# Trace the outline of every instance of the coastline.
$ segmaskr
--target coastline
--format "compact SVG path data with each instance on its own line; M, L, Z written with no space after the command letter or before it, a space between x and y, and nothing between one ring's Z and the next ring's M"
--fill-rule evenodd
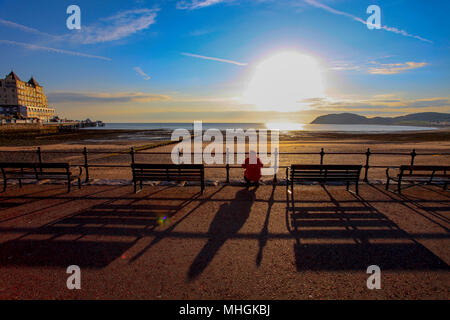
M170 141L170 131L158 130L95 130L85 129L75 132L31 137L0 138L0 161L8 162L25 161L38 161L37 151L39 146L42 153L42 162L68 162L73 165L79 165L84 163L83 149L88 151L89 165L96 165L88 170L91 178L111 180L122 179L130 179L130 148L133 147L136 153L135 162L154 163L172 163L171 152L177 142ZM413 149L418 154L415 164L440 165L450 162L450 129L421 132L365 133L346 133L311 131L291 131L280 134L279 145L280 156L279 161L280 168L295 163L319 163L321 148L325 151L324 164L343 164L348 163L365 165L365 154L368 149L375 155L371 157L369 180L385 180L385 166L397 166L410 163ZM222 181L225 176L225 169L208 168L206 174L208 179ZM230 179L242 179L242 170L234 169L230 171ZM279 169L279 178L284 179L284 170ZM205 147L210 142L203 142ZM160 137L165 139L153 139ZM111 167L101 167L106 165Z
M170 140L171 131L164 129L137 130L113 129L83 129L66 132L45 133L27 134L0 134L0 147L19 146L37 146L59 144L64 143L71 144L86 141L86 144L97 144L95 140L99 143L104 142L108 144L114 141L114 144L120 145L129 142L137 141L141 143L144 141L158 142ZM359 141L382 141L386 143L403 142L449 141L450 141L450 128L438 128L432 131L406 131L384 132L366 132L356 131L352 132L330 131L310 131L302 130L280 131L280 141L290 141L301 140L302 144L308 141L331 141L352 140L356 139Z

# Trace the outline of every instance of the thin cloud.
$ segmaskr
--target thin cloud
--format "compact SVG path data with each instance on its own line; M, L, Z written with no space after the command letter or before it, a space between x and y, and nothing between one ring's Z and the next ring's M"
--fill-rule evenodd
M145 80L149 80L152 78L147 74L139 67L134 67L133 69L135 70L137 74L141 75L144 79Z
M69 40L76 43L85 44L91 44L115 41L129 36L143 30L148 29L151 25L156 23L157 9L137 9L135 10L129 10L117 13L116 15L100 19L100 22L94 25L82 26L81 30L74 30L68 34L62 35L52 35L27 26L22 25L8 20L0 19L0 24L12 28L36 35L49 37L56 41L59 40L65 41Z
M198 30L195 30L189 33L189 36L196 37L206 35L211 33L215 31L207 29L206 29L202 29Z
M56 38L56 36L40 31L37 29L33 28L23 25L13 22L8 20L0 19L0 24L1 24L7 27L17 29L22 31L25 32L37 35L49 37Z
M91 103L96 102L103 103L101 102L113 103L115 102L120 103L131 102L142 103L146 103L156 101L166 101L170 99L170 97L166 95L158 94L151 94L139 92L127 92L113 93L91 92L48 92L48 98L49 102L54 103Z
M371 98L363 99L340 99L338 100L326 99L314 101L310 104L310 107L317 110L351 111L360 110L399 110L404 109L406 110L415 109L419 111L424 110L430 111L430 109L435 110L448 109L450 106L450 98L446 97L437 97L418 99L404 99L400 98L395 95L390 94L388 95L377 95Z
M328 69L335 71L358 71L362 68L360 66L345 62L336 62Z
M134 34L140 31L148 29L152 25L156 23L157 9L138 9L136 10L129 10L121 12L113 16L101 19L100 22L95 25L88 26L84 26L80 29L71 34L67 37L74 42L84 44L91 44L107 42L119 40Z
M225 63L232 64L240 66L245 66L249 64L245 63L235 61L219 58L204 56L195 54L187 53L181 53L182 55L192 57L201 59L208 60L216 61Z
M111 61L112 59L106 57L87 54L78 52L60 49L42 46L37 45L33 44L14 41L6 40L0 40L0 44L5 44L9 45L18 46L31 50L44 51L69 55L83 57L98 59L107 61Z
M348 13L334 9L330 7L315 0L305 0L306 3L315 7L318 8L322 9L334 14L339 15L345 16L361 23L365 25L367 25L366 21L358 17ZM399 29L394 27L382 26L381 25L381 29L408 37L414 38L425 42L432 43L434 43L432 41L422 37L416 35L410 34L404 30Z
M368 72L371 74L378 74L387 75L396 74L409 70L425 67L428 64L425 62L407 62L405 63L381 64L380 67L375 67L369 68Z
M225 0L192 0L188 1L181 1L177 2L176 8L178 9L185 10L193 10L202 8L214 5L220 3L227 1Z

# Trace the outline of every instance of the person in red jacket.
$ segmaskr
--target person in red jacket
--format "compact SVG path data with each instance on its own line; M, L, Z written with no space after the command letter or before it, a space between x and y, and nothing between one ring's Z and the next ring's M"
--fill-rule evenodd
M264 165L258 157L255 151L250 151L250 154L248 158L246 158L244 164L242 164L242 167L245 168L244 177L248 187L252 184L259 185L259 181L261 177L261 169Z

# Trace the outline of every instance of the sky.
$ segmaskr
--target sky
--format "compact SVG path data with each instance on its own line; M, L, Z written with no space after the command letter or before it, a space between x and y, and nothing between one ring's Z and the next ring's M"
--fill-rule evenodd
M50 104L61 118L102 120L108 122L284 122L307 123L322 114L349 112L370 116L395 116L418 112L450 112L450 22L448 18L450 2L438 0L187 0L72 1L0 0L0 76L7 75L12 70L25 82L32 76L43 86ZM69 29L67 8L75 3L80 9L80 29ZM369 29L367 20L375 12L366 9L375 4L380 10L380 28Z

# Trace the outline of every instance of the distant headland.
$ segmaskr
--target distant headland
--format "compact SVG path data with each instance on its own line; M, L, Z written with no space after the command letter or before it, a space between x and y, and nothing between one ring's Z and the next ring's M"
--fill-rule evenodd
M403 125L407 126L411 125L415 126L419 125L424 126L450 126L450 113L423 112L425 113L415 113L403 116L393 117L371 117L371 118L351 113L331 114L320 116L313 120L310 124L355 124L362 125L360 124L377 125Z

